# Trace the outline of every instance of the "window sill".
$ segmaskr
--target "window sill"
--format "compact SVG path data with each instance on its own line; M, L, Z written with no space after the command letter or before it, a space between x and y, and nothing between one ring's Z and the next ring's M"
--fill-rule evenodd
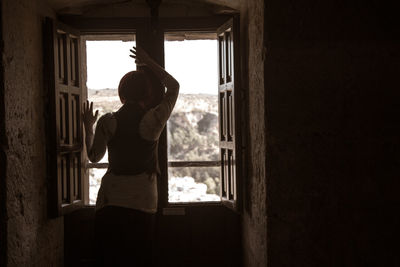
M223 201L215 201L211 202L185 202L173 203L169 203L164 207L161 208L162 215L167 216L175 215L179 216L183 216L186 215L186 209L196 208L205 209L215 207L220 207L224 206L222 202ZM95 204L86 204L82 207L84 208L89 209L95 209Z

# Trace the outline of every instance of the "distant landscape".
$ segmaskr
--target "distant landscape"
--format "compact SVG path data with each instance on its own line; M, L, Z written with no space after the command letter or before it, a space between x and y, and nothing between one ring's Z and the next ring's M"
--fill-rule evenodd
M218 100L217 95L199 94L180 94L174 110L169 120L167 129L168 133L168 147L169 161L190 161L219 160L218 135ZM219 167L198 167L194 168L169 168L169 202L202 201L219 201L220 180L219 179ZM116 89L110 89L94 90L88 89L88 96L89 100L94 102L94 109L99 109L99 116L109 112L116 111L121 105ZM90 169L90 201L94 204L101 179L105 170L99 169ZM106 156L101 162L107 162Z

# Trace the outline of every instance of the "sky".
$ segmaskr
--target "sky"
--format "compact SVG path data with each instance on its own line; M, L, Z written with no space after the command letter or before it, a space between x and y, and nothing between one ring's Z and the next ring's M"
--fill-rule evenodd
M186 40L184 41L173 41L165 42L165 66L167 71L177 79L180 84L180 93L191 94L196 94L200 93L207 94L217 94L218 90L217 79L217 40ZM127 72L136 69L134 59L129 57L129 50L136 42L108 41L87 41L87 88L92 89L117 88L121 77Z

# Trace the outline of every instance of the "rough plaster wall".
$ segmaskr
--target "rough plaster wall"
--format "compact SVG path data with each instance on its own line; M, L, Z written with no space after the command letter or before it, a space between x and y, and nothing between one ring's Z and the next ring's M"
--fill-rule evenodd
M45 13L49 13L40 1L22 0L3 0L4 54L5 82L6 135L8 140L9 147L6 152L7 162L8 257L8 266L61 266L63 255L63 219L48 219L47 213L46 166L45 143L44 100L42 54L42 22Z
M265 166L266 158L265 129L264 82L263 40L264 10L264 1L258 0L243 1L241 11L241 37L242 55L246 55L242 60L242 66L248 76L243 79L244 84L244 88L248 88L249 124L249 131L250 137L248 141L248 148L249 152L248 159L248 175L245 182L245 189L242 237L244 253L244 266L249 267L263 267L267 265L267 236L266 232L267 228L266 185L266 170Z
M265 62L265 79L267 116L268 222L268 266L396 266L400 264L400 257L396 251L398 244L400 218L397 211L400 205L398 198L400 149L400 118L398 80L400 69L400 45L394 32L396 26L389 16L393 7L382 13L382 7L352 2L315 2L307 6L291 1L268 1L266 19L267 56Z

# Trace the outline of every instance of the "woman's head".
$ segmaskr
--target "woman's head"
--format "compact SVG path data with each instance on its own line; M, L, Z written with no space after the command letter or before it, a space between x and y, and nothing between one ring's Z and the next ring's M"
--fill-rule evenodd
M118 92L122 103L124 104L128 102L139 103L141 102L144 103L148 102L151 95L151 85L147 74L143 71L132 71L125 74L120 81L118 88Z

